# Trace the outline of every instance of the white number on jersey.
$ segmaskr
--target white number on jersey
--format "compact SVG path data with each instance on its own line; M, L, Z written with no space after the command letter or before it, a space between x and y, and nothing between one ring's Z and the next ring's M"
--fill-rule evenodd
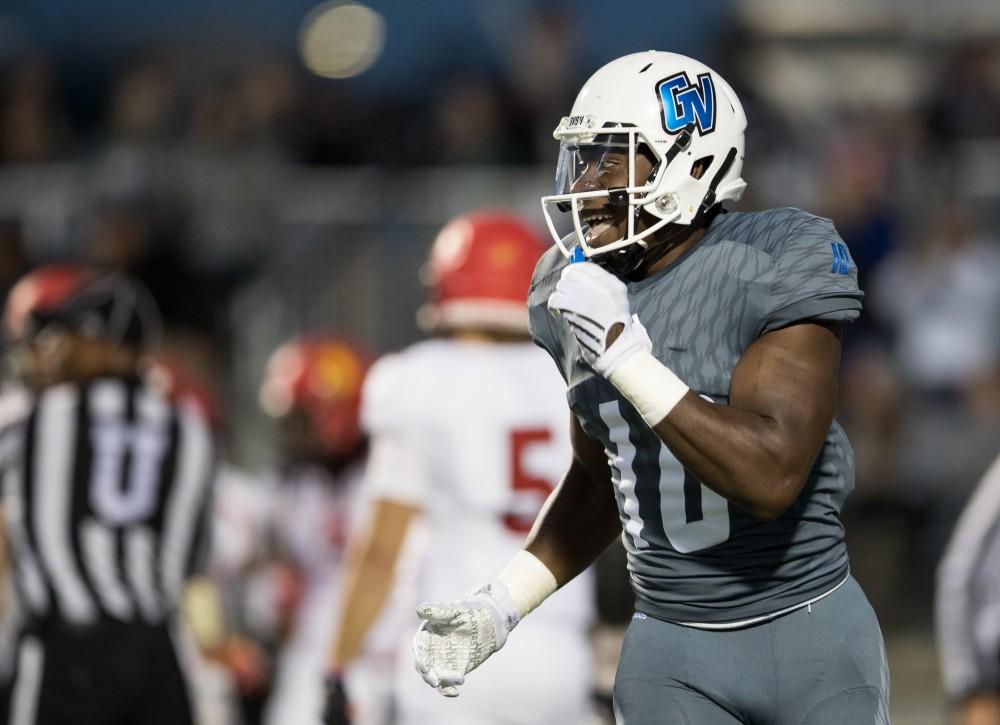
M147 518L155 508L159 470L168 443L162 432L142 425L128 425L115 421L96 423L92 433L93 461L92 485L90 495L91 504L100 517L111 525L124 526ZM122 481L122 467L126 457L128 452L131 464L127 478Z
M659 460L659 511L664 531L672 547L680 553L694 552L726 541L731 533L727 500L699 482L702 519L688 522L685 495L685 479L688 475L683 466L665 444L660 441ZM638 550L646 548L650 545L642 536L644 524L636 494L636 476L633 467L636 452L629 435L629 425L622 415L617 401L610 401L599 405L600 416L609 429L609 437L617 449L617 454L605 449L612 471L612 479L624 499L623 511L626 519L624 528Z

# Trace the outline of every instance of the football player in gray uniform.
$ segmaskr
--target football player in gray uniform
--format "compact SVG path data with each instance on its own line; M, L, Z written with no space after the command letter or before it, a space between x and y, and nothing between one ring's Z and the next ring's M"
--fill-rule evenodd
M552 357L566 381L572 415L573 460L519 552L495 579L462 600L420 606L423 623L413 642L417 669L442 695L456 696L466 674L501 647L517 622L596 558L617 535L626 545L637 610L624 642L614 692L619 722L632 725L657 723L815 725L888 723L889 671L876 616L850 573L840 513L854 479L851 445L833 417L843 324L859 316L862 297L851 256L830 221L791 207L746 213L725 212L722 202L739 199L746 185L741 176L746 118L733 89L714 70L689 57L653 51L620 57L592 75L553 134L561 144L556 193L541 200L556 245L538 263L528 301L533 337Z

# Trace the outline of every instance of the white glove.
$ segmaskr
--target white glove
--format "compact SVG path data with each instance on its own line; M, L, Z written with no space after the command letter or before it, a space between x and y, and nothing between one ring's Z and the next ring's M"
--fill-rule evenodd
M430 686L435 687L445 696L454 697L459 694L457 687L464 683L464 676L484 662L487 658L503 646L509 633L521 618L507 589L502 583L494 581L480 589L466 599L444 603L419 605L417 615L424 620L412 641L416 669Z
M644 327L635 315L631 315L626 284L596 264L589 262L569 264L563 271L554 291L548 299L548 310L561 315L565 319L576 339L583 360L602 376L609 377L632 354L639 351L651 352L652 344ZM620 323L625 327L612 345L607 345L608 334L614 326Z

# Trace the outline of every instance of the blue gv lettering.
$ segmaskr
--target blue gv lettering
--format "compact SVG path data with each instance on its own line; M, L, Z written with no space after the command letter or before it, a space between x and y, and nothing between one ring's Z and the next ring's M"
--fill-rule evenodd
M682 72L676 75L663 80L656 86L663 112L663 124L666 131L674 133L695 122L702 134L714 131L716 112L716 102L714 85L710 75L706 73L699 75L697 84L692 84L686 73Z

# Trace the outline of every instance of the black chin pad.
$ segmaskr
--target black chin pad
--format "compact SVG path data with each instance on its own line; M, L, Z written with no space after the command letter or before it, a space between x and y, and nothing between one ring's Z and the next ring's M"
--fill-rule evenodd
M629 201L627 191L624 187L622 187L609 189L609 202L611 207L619 208L627 206Z
M645 257L646 249L638 244L632 244L627 247L591 257L590 261L594 262L619 278L626 278L641 265Z

